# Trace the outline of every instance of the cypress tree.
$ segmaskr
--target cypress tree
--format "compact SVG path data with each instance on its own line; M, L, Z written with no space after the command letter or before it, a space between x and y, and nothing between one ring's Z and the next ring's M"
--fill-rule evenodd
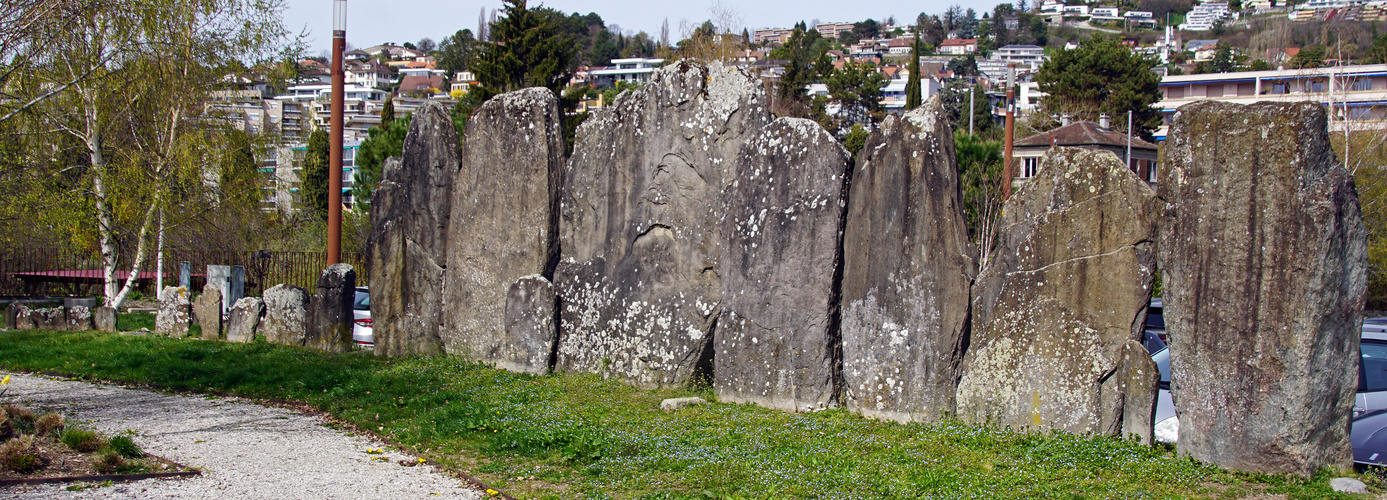
M394 115L393 96L388 96L383 106L381 113L381 128L388 128L391 123L394 119Z
M922 91L920 81L919 48L919 37L917 32L914 38L911 50L911 60L909 66L909 79L906 86L906 102L905 107L907 111L919 107L922 103Z

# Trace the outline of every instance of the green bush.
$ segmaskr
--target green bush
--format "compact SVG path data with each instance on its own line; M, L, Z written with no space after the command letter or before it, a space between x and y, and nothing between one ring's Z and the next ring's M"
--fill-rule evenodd
M129 435L120 435L109 439L109 448L122 457L134 459L146 456L140 448Z
M67 426L59 435L59 441L73 450L84 453L88 453L96 451L105 446L105 440L95 432L88 429L75 426Z

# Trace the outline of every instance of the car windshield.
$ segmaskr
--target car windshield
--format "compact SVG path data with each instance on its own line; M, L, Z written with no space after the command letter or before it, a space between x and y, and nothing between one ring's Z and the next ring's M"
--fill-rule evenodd
M369 310L369 293L362 290L357 290L355 296L353 306L353 310Z

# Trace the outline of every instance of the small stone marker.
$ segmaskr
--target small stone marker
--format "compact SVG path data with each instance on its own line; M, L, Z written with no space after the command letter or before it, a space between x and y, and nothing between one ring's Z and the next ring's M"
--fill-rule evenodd
M321 274L317 284L317 291L310 299L307 312L307 322L304 340L304 345L310 348L330 352L346 352L352 348L353 303L355 292L356 274L352 265L339 263L327 267Z
M255 297L248 297L237 300L230 313L227 326L226 338L227 342L247 343L252 342L262 315L264 311L264 305L262 299Z
M244 291L246 283L246 270L244 266L237 265L231 267L230 277L227 288L223 290L222 301L222 308L224 316L228 312L234 303L245 296Z
M93 328L93 316L91 311L88 307L79 305L66 308L66 329L70 331L91 331Z
M160 335L178 338L186 337L189 331L189 325L191 320L189 294L188 289L181 287L165 287L159 301L159 309L156 316L155 333Z
M707 404L707 401L699 397L686 397L684 398L672 398L662 400L660 406L663 411L668 412L672 412L690 406Z
M222 298L228 297L230 292L231 266L227 265L208 265L206 272L206 283L204 290L208 286L212 286L220 292Z
M539 274L521 278L511 285L507 295L505 309L505 337L493 356L488 357L497 367L511 371L543 375L549 372L549 359L556 341L557 332L554 322L555 290L549 281Z
M22 306L17 302L10 302L6 307L4 314L4 322L3 327L7 329L17 329L16 320L16 316Z
M192 307L195 318L201 327L201 338L205 340L217 340L221 339L222 321L222 293L213 283L207 283L204 287L203 292L194 302Z
M13 303L9 306L14 310L14 328L17 330L31 330L36 328L33 310L22 304Z
M184 261L180 262L178 286L191 289L191 262Z
M92 310L92 315L95 329L102 332L113 333L117 331L117 314L114 308L102 306Z
M304 346L307 327L307 309L309 301L309 295L304 289L291 285L279 284L265 291L263 298L266 315L258 328L269 342L283 345Z
M59 331L67 330L66 309L60 307L43 308L35 309L33 316L35 323L36 329Z
M1352 478L1340 477L1329 480L1329 485L1334 491L1338 492L1354 494L1359 493L1368 493L1366 486L1362 481Z

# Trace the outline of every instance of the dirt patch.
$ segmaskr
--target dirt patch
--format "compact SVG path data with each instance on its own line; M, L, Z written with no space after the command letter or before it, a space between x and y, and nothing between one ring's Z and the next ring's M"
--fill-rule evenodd
M89 478L99 477L105 480L121 480L124 475L133 479L191 472L189 468L143 452L129 435L103 436L77 423L69 421L55 413L41 413L15 405L5 405L0 411L0 485L41 482L63 478Z

